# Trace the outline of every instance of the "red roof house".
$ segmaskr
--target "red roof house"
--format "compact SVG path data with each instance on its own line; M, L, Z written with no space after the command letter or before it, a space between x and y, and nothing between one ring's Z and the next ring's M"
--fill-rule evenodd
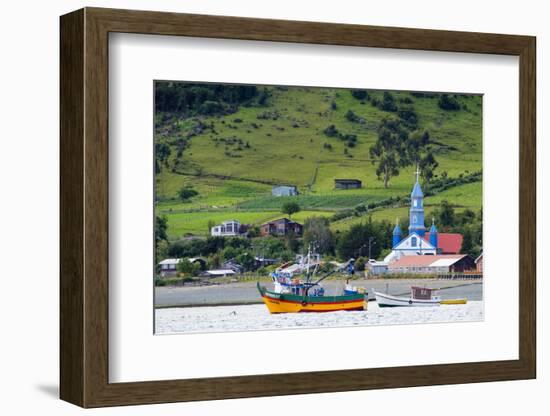
M463 238L462 234L454 233L437 233L437 244L438 254L459 254L462 246ZM424 240L429 243L429 234L426 234Z
M463 238L462 234L455 233L438 233L438 253L439 251L443 254L459 254L462 246Z

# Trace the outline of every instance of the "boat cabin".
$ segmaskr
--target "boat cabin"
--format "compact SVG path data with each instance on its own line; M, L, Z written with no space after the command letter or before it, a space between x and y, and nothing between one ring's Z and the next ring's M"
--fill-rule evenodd
M413 299L426 300L431 300L432 298L432 294L436 289L425 288L421 287L413 287L415 286L411 287L411 294Z

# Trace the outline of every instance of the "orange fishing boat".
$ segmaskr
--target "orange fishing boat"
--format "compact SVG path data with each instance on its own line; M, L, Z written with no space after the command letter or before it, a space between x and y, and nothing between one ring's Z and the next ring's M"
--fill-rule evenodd
M307 263L304 267L306 274L305 280L282 274L276 272L271 275L274 286L274 290L269 290L257 283L257 287L262 299L270 313L324 312L342 311L356 311L366 309L367 305L366 291L359 289L348 286L341 295L325 295L325 291L320 282L336 272L346 269L352 275L354 268L354 258L316 281L313 278L318 266L317 262L310 272L311 249L306 258Z

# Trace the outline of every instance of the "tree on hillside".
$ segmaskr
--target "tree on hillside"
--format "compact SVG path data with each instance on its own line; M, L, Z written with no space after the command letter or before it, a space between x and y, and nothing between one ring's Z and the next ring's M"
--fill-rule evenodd
M158 242L162 240L167 240L167 218L164 216L160 217L156 216L155 219L155 237L157 242Z
M440 205L440 207L433 211L433 215L435 218L437 224L443 227L453 227L455 224L455 214L454 209L451 205L447 200L443 200Z
M305 245L309 245L311 243L315 243L317 251L322 254L334 252L334 237L329 227L329 222L327 218L323 217L309 217L304 224L304 232L303 236Z
M215 220L214 222L211 218L207 223L207 234L210 235L211 233L212 228L216 225Z
M378 138L374 145L370 147L369 151L373 164L377 163L376 176L384 181L384 188L388 188L391 177L398 176L400 167L406 166L409 162L407 155L407 143L409 136L408 131L404 128L398 120L386 118L382 120L378 129Z
M424 131L416 131L411 134L407 143L407 153L408 163L415 165L420 169L421 175L425 182L429 182L433 178L435 169L439 166L430 148L430 133L425 129Z
M389 112L396 112L398 108L397 107L394 96L388 91L384 92L382 101L379 107L381 110Z
M237 263L241 265L244 269L245 271L249 271L254 270L256 264L255 257L251 254L247 252L237 255L236 259Z
M293 231L289 232L284 235L284 242L286 250L289 252L295 253L299 252L301 245L300 241L297 237Z
M352 90L350 91L352 96L355 98L359 100L364 100L369 98L369 95L367 91L365 90L358 89L356 90Z
M194 263L190 262L188 258L182 258L178 264L177 265L177 271L186 275L191 276L197 276L199 275L201 270L200 265L199 263Z
M420 159L418 164L422 178L427 182L430 182L434 175L434 171L439 165L431 151L429 151L426 155Z
M439 99L438 101L438 105L441 109L449 111L455 111L460 109L460 104L457 99L456 96L452 96L447 94L442 94Z
M179 198L184 202L189 202L190 199L195 196L199 193L192 187L188 185L184 185L180 190L178 193Z
M168 257L169 243L165 240L161 240L156 244L155 259L155 264L157 264Z
M472 234L469 228L466 228L463 233L463 238L462 245L460 251L463 254L471 254L473 247L473 243Z
M257 225L251 225L248 229L248 237L253 238L259 237L261 234L261 230L259 226Z
M267 100L262 96L268 93L265 90L260 92L256 86L250 85L235 85L213 84L188 83L165 81L159 81L155 83L155 110L158 112L181 113L188 115L217 113L222 114L236 111L238 105L253 102L254 98L258 98L258 101Z
M171 153L171 150L168 144L164 143L155 143L155 173L160 173L161 169L161 165L168 166L168 160Z
M288 215L290 219L292 215L300 211L301 209L297 202L286 202L282 205L281 210L281 212Z
M365 270L366 262L364 257L360 257L356 259L355 264L355 270L358 271L363 271Z
M371 252L370 254L372 258L378 258L381 252L388 244L389 240L386 234L387 228L384 223L378 223L370 220L365 223L359 224L353 226L347 231L341 234L337 246L337 251L341 260L346 260L363 256L368 254L368 242L371 241Z
M378 130L378 139L373 146L369 149L373 164L378 164L376 172L378 179L384 180L384 187L388 187L390 178L399 175L400 168L412 165L418 166L425 181L428 182L433 178L435 169L439 166L430 148L430 135L428 131L416 131L409 133L408 124L402 120L386 118L381 121Z

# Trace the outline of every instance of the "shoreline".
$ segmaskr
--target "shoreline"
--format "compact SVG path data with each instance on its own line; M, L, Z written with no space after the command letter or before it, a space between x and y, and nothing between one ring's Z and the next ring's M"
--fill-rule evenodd
M155 287L154 309L182 308L247 305L263 304L256 287L256 281L228 283L218 285L200 286ZM421 278L423 279L363 279L351 280L351 284L358 287L364 287L369 294L368 301L375 300L371 289L397 296L402 296L408 294L411 286L421 286L439 289L439 294L443 299L464 298L471 300L483 300L483 281L432 279ZM324 286L329 294L341 292L346 280L324 281Z

